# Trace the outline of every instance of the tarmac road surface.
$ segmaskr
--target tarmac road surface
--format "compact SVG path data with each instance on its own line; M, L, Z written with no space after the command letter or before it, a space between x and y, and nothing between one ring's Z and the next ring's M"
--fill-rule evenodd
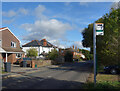
M5 79L2 80L2 86L3 90L6 89L78 89L82 88L82 83L83 85L86 81L88 77L91 72L93 63L90 61L82 61L84 62L74 63L67 63L63 65L56 67L58 66L51 66L43 67L39 68L42 70L36 72L30 73L22 73L21 76L17 77L12 77Z

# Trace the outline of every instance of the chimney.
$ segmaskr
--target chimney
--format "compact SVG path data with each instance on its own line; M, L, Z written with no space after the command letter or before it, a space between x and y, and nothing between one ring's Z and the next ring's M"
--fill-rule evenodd
M46 39L43 39L43 46L47 46L47 42Z
M78 51L79 53L79 49L78 47Z
M77 51L77 45L75 48L75 51Z
M59 48L59 52L61 53L61 48Z
M73 51L74 49L74 44L73 46Z

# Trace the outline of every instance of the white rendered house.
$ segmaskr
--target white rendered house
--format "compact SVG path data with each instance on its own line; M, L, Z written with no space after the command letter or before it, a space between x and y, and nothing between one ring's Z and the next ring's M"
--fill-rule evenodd
M57 47L56 47L50 43L45 39L43 39L39 41L37 40L32 40L31 42L27 43L24 45L22 45L23 51L25 52L25 56L27 54L27 50L31 48L35 48L38 52L38 56L39 56L43 53L48 53L52 51L53 49L57 49Z

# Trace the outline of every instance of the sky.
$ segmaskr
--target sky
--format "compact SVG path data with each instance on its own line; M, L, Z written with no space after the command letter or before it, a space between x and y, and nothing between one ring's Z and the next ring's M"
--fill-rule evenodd
M79 48L81 49L85 49L89 50L89 48L85 48L82 46L82 42L83 38L82 33L83 29L87 27L89 25L88 24L92 23L107 13L109 13L111 7L113 3L111 2L66 2L15 2L3 2L2 5L2 27L7 27L18 37L21 42L21 45L36 39L36 40L40 40L45 38L51 43L59 47L64 48L72 46L73 44Z

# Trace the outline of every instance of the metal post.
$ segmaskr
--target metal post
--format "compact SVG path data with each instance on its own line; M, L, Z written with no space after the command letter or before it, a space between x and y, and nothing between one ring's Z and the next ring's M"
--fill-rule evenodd
M94 87L96 84L96 31L95 24L94 22L93 29L93 45L94 51L93 49L94 53Z
M6 54L6 63L7 61L7 52Z

